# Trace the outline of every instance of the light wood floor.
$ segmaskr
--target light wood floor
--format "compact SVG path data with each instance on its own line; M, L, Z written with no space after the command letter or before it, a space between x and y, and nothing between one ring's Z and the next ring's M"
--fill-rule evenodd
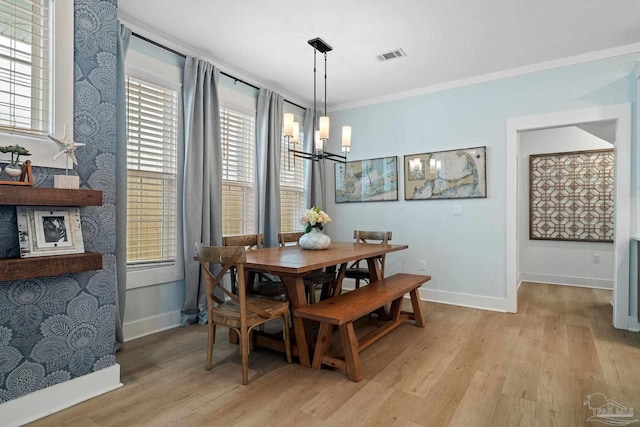
M640 412L640 334L616 330L611 325L610 291L526 283L519 289L519 313L514 315L425 302L428 326L421 329L409 324L403 325L362 353L364 380L359 383L350 382L343 372L326 369L320 371L287 364L283 355L257 349L250 356L250 384L242 387L238 350L226 341L226 330L221 331L214 352L214 369L204 370L206 327L200 325L174 329L126 343L116 357L121 366L123 387L35 422L32 426L151 426L166 425L189 426L300 426L328 425L333 426L568 426L601 425L585 420L593 413L582 404L588 394L600 392L619 403Z

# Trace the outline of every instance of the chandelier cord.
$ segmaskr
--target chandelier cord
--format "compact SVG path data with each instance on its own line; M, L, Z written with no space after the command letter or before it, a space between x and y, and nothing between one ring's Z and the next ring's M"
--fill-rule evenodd
M324 116L327 116L327 54L325 51L324 56Z
M314 63L313 67L314 81L314 98L313 109L314 125L314 129L318 129L319 127L318 117L317 112L316 101L317 95L316 97L317 87L317 76L316 78L317 70L317 65L316 67L317 61L317 50L314 46ZM314 149L315 151L315 147L314 145Z

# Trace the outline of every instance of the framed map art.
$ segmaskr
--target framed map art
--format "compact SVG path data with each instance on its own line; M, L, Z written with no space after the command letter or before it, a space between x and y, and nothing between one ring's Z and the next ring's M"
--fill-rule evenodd
M335 203L382 201L398 201L397 166L397 156L381 158L347 162L343 164L335 164Z
M405 200L413 200L455 199L466 198L486 198L486 146L473 148L409 155L404 155L405 171Z

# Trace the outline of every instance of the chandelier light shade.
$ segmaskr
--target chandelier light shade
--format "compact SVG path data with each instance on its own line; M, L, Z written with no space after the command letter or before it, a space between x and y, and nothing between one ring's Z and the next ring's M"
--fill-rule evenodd
M293 143L299 143L300 126L299 122L293 122L293 133L290 138L290 142Z
M327 159L345 164L347 152L350 152L351 140L351 126L344 126L342 130L342 151L344 155L336 154L328 152L324 148L330 137L330 120L326 113L326 105L327 95L326 91L327 65L327 52L331 51L332 47L319 38L315 38L307 42L314 48L314 103L313 107L314 121L314 149L312 153L308 153L303 151L293 149L291 145L299 142L299 135L300 127L299 123L294 121L294 115L291 113L285 113L283 122L284 134L288 141L289 145L289 152L294 154L294 156L316 161ZM316 106L317 95L316 94L317 79L316 70L316 56L318 51L324 55L324 110L323 114L320 118Z
M293 128L294 122L294 114L292 113L286 113L285 112L283 121L284 133L285 136L292 137L294 136Z
M350 152L351 140L351 126L343 126L342 131L342 150L345 154L349 152Z
M330 124L329 117L325 116L321 116L319 120L319 124L320 138L324 140L328 140L329 138L329 130Z

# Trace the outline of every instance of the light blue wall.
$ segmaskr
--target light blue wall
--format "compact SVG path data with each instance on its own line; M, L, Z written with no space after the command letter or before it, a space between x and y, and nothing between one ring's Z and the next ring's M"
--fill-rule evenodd
M399 202L385 202L335 204L333 193L334 184L333 173L328 174L327 210L334 219L328 231L334 240L350 240L354 229L392 230L394 242L409 244L410 249L406 253L390 255L388 273L400 271L418 272L418 261L424 259L433 278L425 287L451 294L453 300L460 295L483 298L506 298L506 188L505 184L506 140L506 122L508 118L622 103L635 103L635 81L630 74L639 58L639 54L591 62L538 72L336 112L332 113L332 129L348 124L353 128L352 150L349 157L353 160L397 155L399 167ZM487 145L487 199L404 201L404 155ZM452 216L453 204L463 205L464 216ZM633 161L634 190L638 165ZM634 132L633 153L637 154ZM634 212L632 230L636 229Z

